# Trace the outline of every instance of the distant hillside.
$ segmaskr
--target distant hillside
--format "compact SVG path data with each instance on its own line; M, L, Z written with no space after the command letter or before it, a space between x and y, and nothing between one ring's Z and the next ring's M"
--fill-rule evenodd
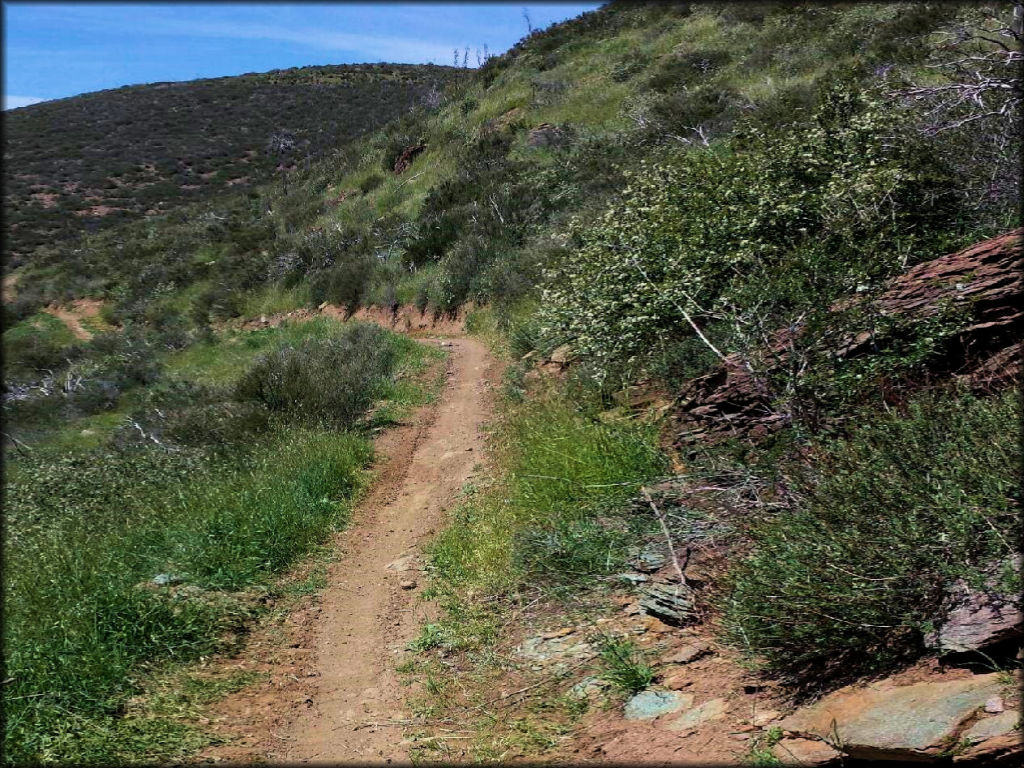
M210 197L224 190L264 182L278 169L308 162L420 104L460 71L449 67L377 64L308 67L178 83L159 83L91 93L10 111L4 114L5 199L8 255L21 257L42 242L77 234L84 228L96 230L116 221Z

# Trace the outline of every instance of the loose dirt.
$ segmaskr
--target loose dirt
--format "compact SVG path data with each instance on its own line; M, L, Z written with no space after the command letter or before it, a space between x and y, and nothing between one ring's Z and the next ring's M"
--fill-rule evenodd
M43 311L61 320L76 339L86 341L92 338L93 333L82 324L83 319L97 318L103 305L103 301L92 299L79 299L74 301L68 306L49 305Z
M228 743L204 751L199 760L355 763L408 761L408 750L402 743L405 693L394 670L400 654L436 608L422 597L422 547L440 527L458 492L482 460L485 422L490 412L492 386L499 379L498 365L479 341L461 338L443 342L450 353L446 383L436 403L422 408L410 423L384 433L375 444L381 461L372 491L357 507L350 527L336 536L339 555L328 568L327 587L318 600L290 616L276 638L264 636L236 666L268 672L267 682L221 701L212 712L216 729L229 738Z

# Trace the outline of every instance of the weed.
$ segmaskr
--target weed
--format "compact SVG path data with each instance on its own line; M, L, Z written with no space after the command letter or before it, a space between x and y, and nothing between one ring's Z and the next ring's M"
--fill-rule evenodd
M599 657L605 668L601 676L623 695L629 696L634 695L648 688L654 679L654 672L651 666L646 662L633 641L600 634L595 640L599 650Z

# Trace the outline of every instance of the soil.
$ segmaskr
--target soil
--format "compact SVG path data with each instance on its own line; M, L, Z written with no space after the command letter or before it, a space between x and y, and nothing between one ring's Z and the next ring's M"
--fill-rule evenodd
M436 403L421 408L411 422L386 432L375 443L380 462L373 488L355 510L351 526L336 536L337 557L328 568L327 586L321 595L287 617L281 625L257 632L234 667L266 672L266 681L220 701L212 711L213 729L226 738L227 743L209 748L197 758L202 761L357 762L408 761L408 748L402 744L405 694L395 672L397 658L436 608L420 597L425 583L420 572L423 547L442 526L457 494L482 460L485 423L491 409L492 386L499 381L500 369L481 342L461 337L444 343L450 353L446 383Z
M92 339L93 333L82 324L83 318L93 318L98 316L103 305L103 301L92 299L79 299L74 301L68 306L51 305L46 307L44 311L61 320L76 339L86 341Z

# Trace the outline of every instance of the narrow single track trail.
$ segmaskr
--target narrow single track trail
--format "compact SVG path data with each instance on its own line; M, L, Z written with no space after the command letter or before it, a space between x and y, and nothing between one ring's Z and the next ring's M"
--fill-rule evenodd
M339 555L329 566L326 587L315 606L293 617L290 648L304 653L301 663L282 676L298 682L264 686L262 691L231 701L220 709L227 729L237 734L231 743L214 748L201 757L241 762L268 761L291 763L376 763L409 761L403 725L409 716L402 706L409 690L401 686L395 668L405 648L436 608L421 598L423 547L445 523L446 513L482 458L485 444L483 426L491 411L492 386L499 377L498 365L481 342L465 337L450 340L447 380L435 402L420 409L410 423L387 431L377 441L377 473L373 486L354 511L350 526L335 537Z

